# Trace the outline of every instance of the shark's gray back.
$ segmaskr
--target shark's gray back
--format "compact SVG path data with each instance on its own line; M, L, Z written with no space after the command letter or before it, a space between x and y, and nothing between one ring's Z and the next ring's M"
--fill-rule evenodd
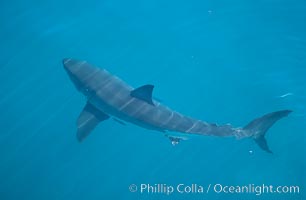
M231 135L232 131L231 127L225 126L221 127L199 120L194 119L183 115L165 106L159 102L154 100L154 105L149 104L143 100L133 97L130 95L134 88L130 86L120 79L103 69L96 68L92 74L88 75L85 79L85 84L89 86L88 97L90 102L98 108L107 113L116 117L118 117L146 128L162 131L166 130L187 133L223 135Z
M146 128L162 131L172 131L205 135L224 136L235 136L239 138L246 137L253 137L257 144L264 150L271 153L264 136L267 131L275 122L289 114L291 110L282 110L267 114L250 122L245 128L234 128L230 125L219 126L215 124L211 124L204 121L194 119L183 115L163 105L159 102L152 100L153 85L144 85L135 89L124 82L117 77L112 75L105 70L101 69L89 64L85 61L80 61L66 57L63 61L64 68L77 89L88 97L88 101L79 116L77 122L77 137L80 142L88 136L91 131L101 122L113 116ZM182 139L166 134L173 144L176 144Z

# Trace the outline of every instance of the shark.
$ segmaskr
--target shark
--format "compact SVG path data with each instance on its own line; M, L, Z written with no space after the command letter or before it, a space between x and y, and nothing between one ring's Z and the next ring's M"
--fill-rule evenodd
M244 127L233 127L229 124L219 125L190 117L182 114L164 105L153 97L154 84L147 84L134 88L116 76L104 69L100 68L85 61L69 58L64 58L62 62L65 70L77 90L86 96L87 101L77 120L77 140L81 142L93 131L98 124L110 118L121 124L131 123L144 128L161 132L175 145L193 135L216 136L221 137L252 138L258 145L263 150L269 153L272 153L265 138L266 133L272 126L276 122L282 118L287 116L292 110L281 110L266 114L253 120Z

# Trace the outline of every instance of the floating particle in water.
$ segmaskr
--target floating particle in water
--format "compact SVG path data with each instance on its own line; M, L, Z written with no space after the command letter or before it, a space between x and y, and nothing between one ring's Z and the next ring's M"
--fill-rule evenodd
M284 98L290 96L294 95L292 94L294 93L288 93L278 96L280 98Z

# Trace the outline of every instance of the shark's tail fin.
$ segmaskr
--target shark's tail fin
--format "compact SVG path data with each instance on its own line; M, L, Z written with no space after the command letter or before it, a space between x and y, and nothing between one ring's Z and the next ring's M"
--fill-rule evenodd
M260 148L267 152L272 153L268 146L265 136L266 133L273 124L280 119L287 116L288 114L292 112L293 111L287 110L280 110L282 111L278 111L267 114L250 122L250 123L243 128L243 129L249 136L253 138Z

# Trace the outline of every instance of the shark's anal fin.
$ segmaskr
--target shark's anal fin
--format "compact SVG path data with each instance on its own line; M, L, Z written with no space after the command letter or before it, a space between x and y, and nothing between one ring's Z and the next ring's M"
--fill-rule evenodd
M154 86L147 84L149 85L144 85L135 89L132 91L131 91L130 95L135 98L142 100L154 106L154 104L152 98L152 94Z
M80 142L84 140L90 133L100 122L105 120L109 118L109 116L96 108L93 105L88 102L87 103L82 111L79 116L77 120L77 138Z

